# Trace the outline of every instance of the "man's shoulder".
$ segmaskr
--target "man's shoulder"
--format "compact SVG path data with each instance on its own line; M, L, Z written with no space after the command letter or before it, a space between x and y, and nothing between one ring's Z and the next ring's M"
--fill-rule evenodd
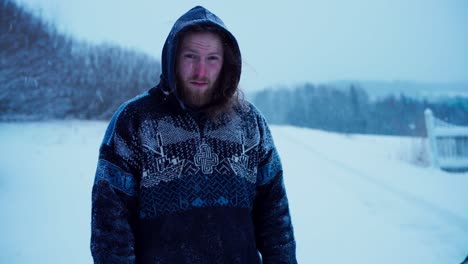
M117 119L124 115L132 114L132 115L140 111L140 109L145 108L145 106L148 102L149 98L149 94L147 92L142 94L141 94L133 98L128 100L119 106L119 107L114 114L113 119L117 118Z
M125 102L116 110L109 123L104 139L104 143L110 144L113 137L118 134L120 137L129 136L138 129L139 124L144 118L145 112L147 113L147 109L150 104L151 99L149 93L143 93Z
M236 106L238 107L235 108L238 113L239 114L243 116L250 116L255 118L256 119L262 119L264 118L262 112L252 103L246 99L242 99L244 100Z
M167 104L167 96L162 93L160 89L157 86L152 88L146 92L139 95L125 102L119 107L114 116L124 115L124 116L133 118L133 119L146 116L151 113L160 112L170 111L173 109L170 105L172 104Z
M123 127L134 126L141 120L145 119L145 115L154 111L151 107L155 105L154 100L150 94L147 92L128 100L119 106L119 108L114 112L109 125L117 127Z

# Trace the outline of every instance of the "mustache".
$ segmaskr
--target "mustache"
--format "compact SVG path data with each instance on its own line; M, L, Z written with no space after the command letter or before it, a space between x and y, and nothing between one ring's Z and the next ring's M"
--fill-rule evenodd
M201 77L197 75L192 76L190 79L189 77L189 81L204 82L209 82L209 78L205 77Z

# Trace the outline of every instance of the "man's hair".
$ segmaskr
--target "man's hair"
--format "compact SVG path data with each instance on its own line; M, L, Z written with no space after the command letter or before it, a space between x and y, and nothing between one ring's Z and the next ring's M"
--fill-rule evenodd
M241 59L239 55L234 54L234 48L232 42L224 31L218 27L208 24L195 24L190 26L189 26L179 32L176 54L179 54L181 42L185 36L191 33L197 33L208 32L216 34L220 36L223 46L223 64L213 92L211 101L205 111L214 117L223 112L229 111L232 107L243 103L243 93L238 89L241 69ZM177 90L180 87L179 78L176 78L177 82Z

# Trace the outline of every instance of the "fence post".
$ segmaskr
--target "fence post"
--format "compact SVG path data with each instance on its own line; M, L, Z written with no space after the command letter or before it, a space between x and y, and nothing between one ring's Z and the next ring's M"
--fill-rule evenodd
M434 117L431 110L430 109L426 109L424 113L425 115L425 119L427 135L428 143L430 147L431 157L431 163L433 167L439 168L438 159L438 153L437 149L436 138L434 128Z

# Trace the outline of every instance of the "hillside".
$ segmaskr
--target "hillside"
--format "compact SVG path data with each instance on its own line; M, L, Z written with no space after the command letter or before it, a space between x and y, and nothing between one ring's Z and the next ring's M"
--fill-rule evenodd
M58 119L109 119L116 108L125 101L154 86L159 78L159 62L148 55L108 44L93 45L78 41L71 37L57 31L54 25L44 22L41 17L10 0L0 0L0 120L35 120Z

